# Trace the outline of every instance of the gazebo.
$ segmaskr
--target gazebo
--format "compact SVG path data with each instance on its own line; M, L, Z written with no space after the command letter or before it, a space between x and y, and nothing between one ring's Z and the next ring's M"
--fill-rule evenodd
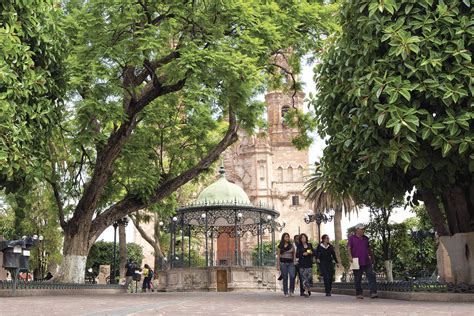
M256 205L252 204L242 188L226 179L224 168L221 166L219 179L204 189L193 203L178 208L176 214L172 219L170 229L171 234L169 264L171 268L164 272L166 276L166 284L160 280L161 290L184 290L203 289L203 284L207 284L207 289L219 288L219 283L226 283L220 288L253 288L264 287L264 280L276 287L275 250L275 233L282 230L283 226L275 220L280 216L278 212L273 208L260 202ZM191 236L201 237L204 243L205 267L196 267L191 260ZM265 258L263 246L264 235L270 237L272 250L271 254ZM244 236L253 240L252 245L256 244L256 254L253 248L246 250L241 241ZM179 235L181 235L181 243L176 242ZM185 237L188 237L188 242L185 246ZM189 281L198 278L200 282ZM188 255L185 261L186 251Z

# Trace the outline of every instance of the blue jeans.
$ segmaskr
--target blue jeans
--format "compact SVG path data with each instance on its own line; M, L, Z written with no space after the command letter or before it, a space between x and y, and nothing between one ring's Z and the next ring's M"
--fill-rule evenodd
M294 263L290 263L280 262L280 269L283 279L283 288L284 294L288 294L288 276L290 279L290 292L294 294L295 282L295 267Z
M362 276L364 272L365 272L368 282L370 294L374 294L377 293L377 289L376 278L375 274L373 270L372 264L369 263L369 264L361 266L359 270L353 270L356 291L356 295L362 295L363 291L362 286Z

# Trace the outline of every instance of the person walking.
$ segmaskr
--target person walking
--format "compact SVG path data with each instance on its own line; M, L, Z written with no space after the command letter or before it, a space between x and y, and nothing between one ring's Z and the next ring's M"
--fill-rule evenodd
M297 251L296 255L298 259L299 270L300 280L300 284L303 288L303 296L308 297L311 295L310 289L313 285L312 271L313 259L313 249L312 244L308 242L308 236L303 233L300 236L300 242L297 246Z
M321 238L321 242L318 246L315 253L316 261L318 263L319 267L320 274L323 276L326 296L331 296L332 285L333 281L334 273L334 264L338 264L337 258L334 247L330 243L330 239L328 235L324 234Z
M368 237L364 235L365 224L357 224L355 227L355 234L349 237L348 246L348 253L349 261L356 266L353 270L356 292L356 297L359 299L363 299L363 292L361 283L363 272L367 276L370 294L370 298L378 298L377 291L376 277L373 268L374 258L370 246ZM357 267L357 262L353 262L358 260L358 270Z
M292 296L294 295L295 279L295 268L296 254L296 250L290 239L290 235L287 233L283 233L277 251L277 270L281 272L283 279L283 291L285 297ZM289 289L288 287L288 278L290 279Z
M304 296L304 289L303 284L302 277L300 273L299 264L299 258L296 258L295 267L295 285L296 283L296 278L298 278L298 280L300 291L300 296ZM293 239L295 248L296 248L297 251L298 246L300 243L300 235L295 235Z
M130 257L125 265L126 271L125 277L126 277L125 283L125 287L128 291L128 289L133 280L133 277L135 270L136 267L131 258Z
M147 292L147 290L151 290L150 281L151 283L151 274L152 276L151 270L148 264L145 264L142 273L143 277L144 277L142 285L142 292Z

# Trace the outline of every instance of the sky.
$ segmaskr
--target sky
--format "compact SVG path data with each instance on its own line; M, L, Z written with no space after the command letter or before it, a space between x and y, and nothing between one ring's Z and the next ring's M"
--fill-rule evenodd
M344 236L348 228L359 223L365 223L369 222L369 213L367 208L363 208L356 214L352 214L350 218L346 217L342 220L342 232ZM306 63L302 69L301 79L304 83L304 91L307 96L311 92L314 94L316 90L314 81L313 80L313 65L306 65ZM319 160L323 153L324 141L316 135L315 136L314 142L309 150L309 161L312 165L315 161ZM410 213L408 209L399 208L395 210L392 216L392 221L397 223L401 222L407 218L415 216L411 213ZM103 239L107 241L113 241L113 228L109 227L106 231L104 231L98 239L99 240ZM321 230L329 235L331 239L334 239L334 230L332 222L323 225ZM133 224L131 222L126 229L127 236L132 236L133 232Z

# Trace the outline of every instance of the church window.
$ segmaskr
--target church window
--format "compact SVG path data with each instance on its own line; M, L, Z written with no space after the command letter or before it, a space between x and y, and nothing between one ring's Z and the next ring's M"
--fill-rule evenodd
M277 170L277 180L278 182L282 182L283 180L283 168L281 167L280 166Z
M263 165L260 165L259 170L260 175L260 179L263 180L265 179L265 169Z
M293 196L292 197L292 206L296 206L299 205L299 196L295 195Z
M288 167L287 172L287 181L291 181L289 182L293 181L293 169L290 165L290 167Z
M304 180L304 173L303 173L304 171L302 166L298 166L298 175L301 180Z

